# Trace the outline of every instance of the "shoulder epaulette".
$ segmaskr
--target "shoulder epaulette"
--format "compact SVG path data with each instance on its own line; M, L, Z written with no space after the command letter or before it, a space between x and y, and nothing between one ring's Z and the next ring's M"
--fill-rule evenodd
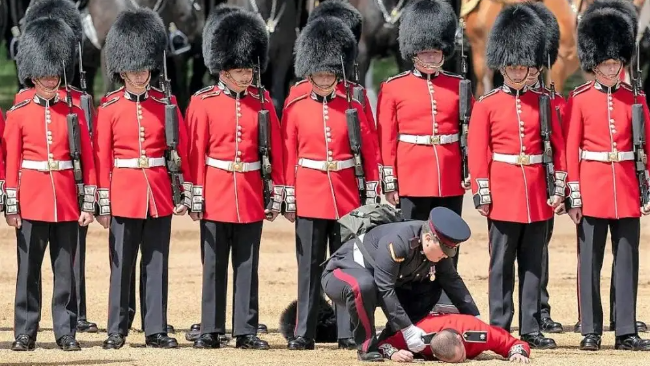
M165 93L162 90L153 86L150 86L150 89L157 92L161 93Z
M197 96L198 96L211 90L214 88L214 85L209 85L211 86L207 86L199 90L192 95Z
M105 95L105 99L106 98L114 94L123 90L124 88L124 86L121 87L113 91L109 92Z
M70 90L80 93L83 93L83 91L73 86L70 85L68 86Z
M387 83L393 80L406 76L410 73L410 71L407 71L403 72L394 76L388 78L385 82Z
M255 99L260 100L261 98L259 93L251 92L248 93ZM265 103L269 101L265 98L263 98Z
M575 89L571 92L571 96L574 96L585 91L589 89L591 85L591 81L584 83L574 88Z
M307 79L304 79L300 80L293 85L296 86L297 86L302 84L308 81Z
M629 84L625 82L621 82L620 84L622 88L633 92L633 87Z
M446 76L457 78L463 80L461 79L465 79L461 75L449 72L442 70L439 72Z
M162 104L166 104L166 102L164 100L156 98L157 97L150 96L151 99L157 102Z
M286 104L284 108L288 108L291 105L303 99L304 99L309 96L308 92L307 94L304 94L295 98Z
M221 94L221 90L217 90L211 93L201 95L201 99L203 100L212 97L219 96Z
M495 95L501 88L498 87L493 89L487 93L483 95L479 98L479 101L481 101L485 99L490 96Z
M25 106L30 103L32 99L28 99L23 101L19 103L18 103L11 107L8 111L9 112L13 111Z
M17 94L20 94L30 89L28 88L23 88L19 90Z
M104 108L118 101L119 100L119 96L117 96L113 98L109 100L108 100L101 105L100 104L100 108Z
M337 96L342 98L347 99L347 95L341 92L337 92L336 94ZM360 103L358 104L362 105L362 103L353 97L351 97L351 101L353 102Z

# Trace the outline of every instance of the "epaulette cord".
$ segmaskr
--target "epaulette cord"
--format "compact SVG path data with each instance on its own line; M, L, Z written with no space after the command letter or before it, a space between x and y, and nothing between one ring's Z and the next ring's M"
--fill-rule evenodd
M410 71L406 71L388 78L385 82L387 83L396 79L406 76L410 73Z
M211 90L214 88L214 85L212 85L203 88L194 93L194 96L198 96Z
M488 97L493 95L497 93L500 89L501 88L497 88L493 89L487 93L483 95L479 98L479 101L481 101Z
M31 102L31 99L27 99L11 107L8 111L9 112L10 112L25 106Z
M118 101L119 99L119 97L116 97L109 100L108 100L101 105L100 104L100 108L104 108Z

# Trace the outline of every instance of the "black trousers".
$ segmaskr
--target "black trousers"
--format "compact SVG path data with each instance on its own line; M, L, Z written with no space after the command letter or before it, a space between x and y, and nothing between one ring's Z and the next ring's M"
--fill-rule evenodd
M166 332L166 316L165 305L167 301L167 290L169 249L171 230L171 215L158 218L137 219L118 217L112 217L109 238L109 246L111 265L107 334L117 334L128 335L129 311L129 300L133 267L140 247L142 251L142 263L144 276L144 317L143 328L146 336Z
M77 321L87 321L86 298L86 284L85 273L86 251L86 240L88 231L88 227L78 226L78 235L76 251L74 259L74 274L76 286L76 295L78 311Z
M41 268L48 242L50 246L50 256L54 277L54 283L52 301L53 332L57 340L66 335L75 336L76 332L77 312L76 288L73 267L74 255L77 243L78 225L77 221L55 223L27 220L23 219L21 228L16 230L18 270L16 284L14 326L15 336L24 334L36 338L41 314L42 299L41 280Z
M428 220L430 212L434 207L446 207L453 211L459 215L462 215L463 200L463 196L452 196L450 197L400 197L400 208L406 220ZM437 304L450 306L453 304L444 290ZM452 258L455 267L457 268L460 253L457 252L456 256Z
M538 332L540 320L540 280L542 269L542 263L541 258L546 239L547 221L528 223L522 223L488 220L489 228L490 255L489 276L489 300L490 324L504 329L510 332L514 313L513 293L514 289L514 265L516 259L518 266L519 292L519 320L520 328L519 333L523 335Z
M541 319L550 318L551 307L549 301L550 296L548 291L549 273L549 244L551 239L554 226L554 216L548 222L546 234L546 238L545 243L543 248L542 259L541 288Z
M578 227L579 253L579 303L582 331L583 336L590 333L603 334L603 314L600 293L600 276L603 262L608 228L610 230L614 260L614 273L612 278L615 283L615 289L616 309L614 313L616 325L616 337L636 333L635 323L636 319L636 304L638 281L640 224L640 218L606 219L584 216Z
M326 258L326 250L329 242L329 251L332 255L342 244L340 238L340 226L335 220L317 219L296 217L296 252L298 264L298 294L297 298L298 304L296 326L294 333L296 337L300 336L310 339L315 338L318 313L319 299L321 292L321 277L323 269L321 265ZM339 339L352 338L350 316L344 306L336 305L337 329Z
M263 225L262 221L245 224L218 222L202 220L200 225L203 260L202 306L201 319L201 334L213 333L226 334L226 307L228 276L228 259L232 250L232 262L234 278L232 323L233 327L233 336L256 335L259 320L258 279L259 253Z
M332 271L326 271L323 275L321 280L322 288L327 295L336 305L337 309L344 308L349 314L353 329L353 336L358 349L363 352L376 351L378 340L376 336L375 321L374 313L378 303L378 293L372 273L366 269L359 266L359 268L336 269Z

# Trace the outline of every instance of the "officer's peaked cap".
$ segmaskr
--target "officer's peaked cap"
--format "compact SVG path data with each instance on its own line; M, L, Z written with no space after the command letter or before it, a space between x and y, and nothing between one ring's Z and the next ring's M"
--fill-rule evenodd
M560 39L560 31L558 22L554 14L541 2L529 1L522 4L533 10L545 26L546 39L544 52L541 58L543 58L543 63L539 66L548 66L548 62L551 66L557 61Z
M229 5L224 3L217 6L212 10L211 10L205 23L202 35L204 40L202 43L202 50L204 61L211 58L211 48L210 42L205 42L205 40L213 35L215 30L218 25L220 20L225 16L233 12L238 11L243 11L243 8L233 5Z
M405 60L409 61L420 52L434 49L442 51L445 57L449 57L453 54L455 47L455 37L458 26L457 18L451 5L444 0L419 0L406 7L401 17L399 28L398 38L401 57Z
M467 223L455 212L445 207L437 207L430 211L428 224L433 233L438 237L442 250L447 256L452 257L456 255L459 244L469 239L471 235L471 231Z
M239 11L231 11L219 18L209 34L204 34L203 43L203 49L208 49L206 58L204 54L204 61L206 66L213 75L221 71L242 68L253 68L257 66L259 58L263 72L267 66L268 60L269 34L263 21L258 14L244 10Z
M507 66L519 66L536 67L545 63L543 55L546 47L546 27L533 10L522 4L515 4L504 7L497 17L488 37L487 54L487 64L492 69L497 69Z
M158 14L152 10L145 8L140 8L133 10L128 10L121 12L109 31L106 39L105 50L107 72L114 82L121 82L120 73L150 70L152 74L151 78L154 79L163 69L163 60L164 52L167 48L168 39L166 29L162 20Z
M296 76L303 78L318 72L331 72L342 78L342 61L348 74L353 67L357 51L357 44L352 32L340 19L328 16L312 20L304 28L297 39L295 47L295 61L294 65Z
M52 76L60 76L63 82L63 66L65 62L66 77L71 78L74 72L75 53L76 47L75 36L72 30L63 20L45 17L34 20L27 24L21 37L16 58L19 79L21 83L30 87L34 86L31 79Z
M356 39L357 43L360 41L362 31L363 17L361 13L352 5L346 0L330 0L321 3L309 14L308 22L312 21L312 20L327 16L332 16L338 18L346 24L350 28Z
M24 25L28 24L34 20L43 17L48 17L62 20L70 27L76 38L76 43L79 43L83 41L83 31L81 14L73 2L69 0L33 0L27 9L24 16Z

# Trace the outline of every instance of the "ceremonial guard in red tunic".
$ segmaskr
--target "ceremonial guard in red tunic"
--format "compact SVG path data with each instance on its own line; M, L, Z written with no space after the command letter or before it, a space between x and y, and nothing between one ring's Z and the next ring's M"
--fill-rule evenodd
M375 145L361 142L372 140L373 136L362 107L357 100L347 100L346 95L337 90L337 85L343 77L343 63L347 71L352 67L357 50L354 35L342 21L334 17L323 17L310 22L303 30L297 41L295 70L298 77L307 78L313 89L287 103L283 113L282 124L284 134L286 187L285 192L286 218L296 223L296 248L298 259L298 313L294 339L289 340L288 349L313 349L318 311L318 301L321 290L320 279L328 241L331 254L340 247L340 230L336 220L363 204L376 202L379 187L377 153L372 149ZM343 307L337 307L337 320L340 345L347 348L351 346L352 341L344 338L351 334L349 315ZM356 127L361 141L351 141L349 137L346 116L348 112L356 111L359 123Z
M513 5L503 9L496 20L488 41L487 60L489 68L500 70L506 84L483 96L474 106L470 122L469 137L469 164L475 206L481 214L488 218L490 250L489 279L489 297L490 323L510 331L514 310L513 297L515 260L517 260L519 272L519 330L522 340L527 341L532 348L556 348L554 340L545 337L540 331L540 280L542 268L542 256L548 222L563 200L566 176L564 142L558 118L552 114L547 122L551 131L550 141L544 141L541 131L540 99L543 94L530 89L525 85L530 68L542 66L545 47L545 25L531 9L523 5ZM546 143L550 146L555 173L548 173L543 154ZM552 186L547 188L547 174L554 174L550 178Z
M638 145L639 137L649 140L650 132L646 127L644 136L637 131L644 131L633 119L632 109L638 107L646 122L650 120L644 94L634 92L631 86L619 80L620 69L630 63L635 47L635 21L617 7L595 5L586 10L578 28L578 52L583 70L595 74L595 79L575 89L569 99L566 114L566 131L569 198L567 202L571 219L578 225L579 261L578 267L579 303L583 339L580 344L582 350L600 350L603 327L603 315L600 294L600 277L608 229L611 233L614 257L615 307L615 349L638 350L650 350L650 341L639 338L635 324L638 278L640 215L650 213L650 205L642 203L648 198L640 194L640 185L647 185L647 169L643 179L639 179L647 168L647 147Z
M243 10L224 15L209 34L203 35L204 49L209 49L209 57L204 59L209 72L219 78L217 85L204 88L192 97L186 116L191 138L189 158L193 179L193 189L191 215L194 220L200 220L203 269L201 335L194 343L194 348L220 348L220 337L226 333L226 308L228 277L228 260L231 249L234 275L233 330L237 348L256 349L269 349L268 343L257 337L258 323L258 266L263 220L273 221L280 212L283 200L282 136L278 119L269 94L258 86L252 86L255 71L262 72L268 61L268 34L264 24L257 14Z
M122 12L108 33L105 50L108 73L114 82L123 82L125 87L119 92L111 94L99 108L94 139L98 175L99 221L104 228L110 227L109 246L111 261L107 338L102 346L106 349L122 348L128 333L128 303L133 265L139 248L142 253L146 295L143 327L148 347L178 348L176 339L169 337L166 330L166 312L169 246L172 214L183 215L190 205L191 186L187 155L187 131L180 112L175 108L178 126L165 126L166 104L174 101L158 99L149 89L149 81L159 76L163 69L164 52L167 46L167 37L161 18L148 8ZM182 174L166 169L165 165L172 165L175 155L179 155ZM178 134L174 139L178 146L168 146L166 135L177 128Z
M57 344L62 350L80 350L79 344L75 339L77 319L77 307L73 266L79 225L86 226L92 222L96 192L96 175L90 139L82 111L74 106L70 106L59 96L58 89L65 73L72 76L75 53L75 34L62 20L44 17L32 21L26 25L16 59L20 82L36 89L33 97L15 105L8 113L2 141L6 152L6 219L9 225L16 228L18 259L18 272L16 288L14 328L16 339L12 346L12 350L21 351L34 349L41 309L41 265L48 242L54 275L54 286L52 310L54 332ZM69 127L75 128L78 138L76 146L69 143L69 134L74 132ZM79 117L76 126L68 124L66 117L71 114ZM81 153L73 156L72 150Z

